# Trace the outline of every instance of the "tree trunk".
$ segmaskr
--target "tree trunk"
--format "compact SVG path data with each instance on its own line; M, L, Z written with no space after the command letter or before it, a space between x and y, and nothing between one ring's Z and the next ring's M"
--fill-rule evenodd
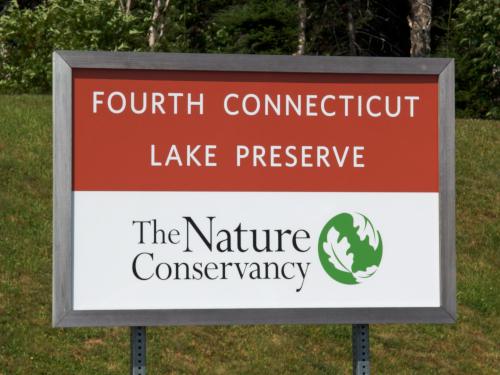
M129 16L132 5L132 0L120 0L120 7L123 12L127 15Z
M408 21L410 29L410 38L411 44L410 55L413 57L429 56L431 50L430 41L430 34L432 15L432 0L410 0L410 14L408 17Z
M307 11L305 3L305 0L298 0L299 22L299 29L298 44L297 51L294 55L305 55L306 34L305 30L306 26L307 15Z
M356 42L355 29L353 13L353 6L352 1L348 1L347 6L347 31L349 43L349 51L351 56L355 56L357 55L356 46Z
M150 49L154 50L163 35L165 27L166 17L166 13L170 0L153 0L153 12L150 26L148 32L148 44Z

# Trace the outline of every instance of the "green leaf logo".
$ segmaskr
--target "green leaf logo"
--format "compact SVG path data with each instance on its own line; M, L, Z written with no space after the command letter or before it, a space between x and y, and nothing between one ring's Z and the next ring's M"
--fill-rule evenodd
M378 270L382 257L383 248L381 236L367 217L359 213L341 213L329 220L323 228L320 235L318 245L319 258L324 269L330 277L339 282L345 284L358 284L363 282L374 274Z

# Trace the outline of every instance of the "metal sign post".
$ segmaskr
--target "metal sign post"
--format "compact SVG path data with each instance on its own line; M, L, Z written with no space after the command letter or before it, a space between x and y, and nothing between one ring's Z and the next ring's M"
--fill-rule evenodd
M144 327L131 327L130 329L131 337L130 335L131 349L131 375L146 375L146 343L147 345L146 328Z
M353 375L370 375L369 338L369 324L353 324L352 327L352 340L353 362Z
M354 324L352 327L352 344L353 366L353 375L370 375L369 334L369 324ZM131 375L146 375L146 346L147 344L146 327L130 327L131 337Z

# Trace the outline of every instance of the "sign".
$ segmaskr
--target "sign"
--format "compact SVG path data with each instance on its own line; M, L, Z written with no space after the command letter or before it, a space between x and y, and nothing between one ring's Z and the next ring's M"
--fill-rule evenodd
M54 326L276 323L453 322L455 317L454 202L454 125L453 60L446 59L365 58L65 52L54 53Z

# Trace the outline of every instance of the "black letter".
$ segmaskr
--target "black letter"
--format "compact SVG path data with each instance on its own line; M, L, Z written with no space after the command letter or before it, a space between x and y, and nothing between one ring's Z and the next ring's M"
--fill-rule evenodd
M143 278L138 275L136 267L136 263L139 256L144 255L149 255L153 261L153 258L154 260L153 253L148 253L144 252L139 254L134 258L132 267L133 273L135 277L141 280L148 280L152 278L153 274L148 278Z
M297 240L302 239L309 239L310 237L309 233L305 230L301 229L294 233L292 240L293 244L293 246L297 251L304 252L308 251L311 247L310 246L305 249L301 249L298 245ZM306 235L303 237L298 237L299 232L302 232Z
M153 234L154 232L153 239L154 239L153 243L155 244L159 243L157 241L157 235L160 234L162 239L160 243L165 244L165 231L162 229L157 229L157 223L156 219L153 219Z
M207 217L210 221L210 240L207 239L203 234L200 229L195 223L192 219L191 217L183 217L186 221L186 234L187 240L186 249L183 251L192 251L189 247L189 227L190 225L194 228L196 232L203 241L207 247L208 248L212 251L212 233L213 219L216 217Z
M237 246L239 251L241 252L245 252L249 249L244 249L242 246L242 239L241 237L242 233L246 232L248 231L241 228L241 223L239 223L239 224L235 229L236 234L237 232Z
M175 240L173 237L174 236L178 237L180 234L178 230L177 229L173 229L169 231L168 235L168 239L170 243L175 244L177 244L181 241L179 240L178 239L176 243Z
M143 225L144 223L151 224L151 221L132 221L132 225L137 224L135 223L140 223L140 239L139 244L144 244L143 237Z

